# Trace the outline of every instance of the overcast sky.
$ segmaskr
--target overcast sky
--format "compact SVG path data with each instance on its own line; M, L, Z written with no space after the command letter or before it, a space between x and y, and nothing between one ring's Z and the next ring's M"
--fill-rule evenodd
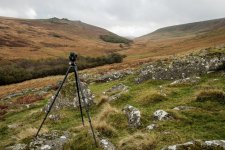
M55 17L62 18L67 18L73 20L79 20L83 22L101 27L123 36L138 36L146 34L159 28L171 25L218 18L222 18L225 17L225 0L0 0L0 16L5 16L21 18L30 18L30 19Z

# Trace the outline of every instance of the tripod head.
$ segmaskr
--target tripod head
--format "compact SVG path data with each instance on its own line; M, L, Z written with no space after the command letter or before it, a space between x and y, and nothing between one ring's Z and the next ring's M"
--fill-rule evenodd
M69 57L70 63L71 65L75 65L75 61L77 60L77 54L73 52L70 52L70 56Z

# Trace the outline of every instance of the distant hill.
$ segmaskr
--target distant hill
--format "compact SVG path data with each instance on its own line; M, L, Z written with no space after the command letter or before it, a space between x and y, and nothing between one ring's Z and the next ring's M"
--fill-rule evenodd
M0 59L10 59L10 60L23 58L35 59L53 57L67 57L69 51L76 51L82 55L89 56L97 56L109 53L110 52L117 51L121 49L120 44L120 40L122 39L121 43L123 43L126 39L104 29L78 21L72 21L65 18L61 19L57 18L43 19L29 20L31 19L18 19L12 18L0 17ZM114 39L121 39L115 43L108 41L107 42L100 38L100 36L107 36Z
M171 26L159 29L153 32L143 36L134 39L134 43L133 47L121 53L126 54L130 54L126 59L130 61L132 59L140 60L141 59L157 57L164 57L162 56L168 57L169 55L173 55L198 50L204 48L210 47L214 47L220 45L225 45L225 18L221 18L223 19L218 19L199 22L190 23L186 24Z
M185 24L172 26L161 28L151 33L137 38L138 39L149 39L166 38L181 37L188 36L192 36L207 33L217 30L220 30L225 28L225 18L221 18L223 19L208 20L208 21L197 22Z

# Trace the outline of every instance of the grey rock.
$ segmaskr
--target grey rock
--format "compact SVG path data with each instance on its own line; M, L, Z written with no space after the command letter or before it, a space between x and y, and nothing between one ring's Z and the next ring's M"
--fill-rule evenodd
M55 131L50 132L52 133L46 133L41 135L36 139L33 140L29 145L29 149L42 150L61 150L63 149L63 145L69 140L69 133L67 132L62 133L64 134L60 134Z
M189 106L176 106L178 107L174 107L173 110L179 110L177 111L184 110L188 110L195 109L195 107Z
M136 108L130 105L126 105L123 109L123 112L126 114L128 121L130 127L138 128L141 124L141 119L140 121L141 117L141 112Z
M104 150L116 150L116 148L109 140L105 139L101 139L100 142L100 144L103 149Z
M149 130L150 131L156 128L156 124L151 124L146 127L148 131Z
M218 148L222 150L223 149L225 149L225 140L220 140L204 141L199 140L197 141L192 141L181 144L172 145L162 149L163 150L181 150L185 149L190 150L195 150L197 146L198 149L202 148L200 149L218 149Z
M24 150L28 147L27 146L26 144L22 144L18 143L20 144L16 144L12 146L6 147L6 150Z
M167 120L172 119L171 115L165 111L163 110L158 110L153 113L153 117L156 118L156 119L161 121L162 120Z
M113 101L118 99L123 93L127 93L129 90L128 91L128 86L125 85L121 83L119 84L114 86L108 90L102 93L108 96L109 101Z

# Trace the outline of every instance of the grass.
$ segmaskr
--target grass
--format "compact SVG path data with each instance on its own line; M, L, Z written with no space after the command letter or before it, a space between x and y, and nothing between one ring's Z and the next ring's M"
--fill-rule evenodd
M225 120L224 116L225 114L224 105L217 101L218 97L221 97L221 93L224 93L225 87L225 77L218 73L204 75L201 78L201 82L193 85L181 85L178 87L170 86L170 81L156 81L150 80L137 85L134 81L135 75L131 75L119 80L102 83L94 83L89 86L95 95L95 99L96 105L91 107L91 115L94 128L99 137L103 137L108 139L120 149L137 149L137 147L141 149L160 149L166 146L185 142L196 139L208 140L221 139L225 139L225 128L224 124ZM7 108L7 112L0 123L1 130L0 131L1 148L22 141L30 140L44 116L39 110L47 103L47 100L40 100L33 103L34 105L29 108L21 107L13 107L13 109ZM58 121L54 122L48 119L45 124L44 129L40 132L45 132L53 130L57 130L62 131L69 130L72 135L71 140L65 145L65 149L95 149L91 135L89 133L88 123L85 114L85 120L86 128L82 127L80 115L78 109L67 108L54 113L59 113L62 118ZM129 128L127 119L122 110L127 103L137 108L141 111L141 127L137 129ZM109 103L102 93L118 83L122 83L129 86L129 92L123 94L120 98L113 102ZM152 115L157 109L162 109L170 113L174 119L166 121L156 121ZM195 109L180 111L172 110L177 106L190 106L195 107ZM157 124L157 128L149 132L146 128L151 123ZM6 125L17 123L19 127L15 129L9 129ZM204 101L197 101L198 97L204 97ZM213 92L204 92L208 89L214 89ZM166 95L160 95L162 90ZM4 106L5 104L0 104Z

